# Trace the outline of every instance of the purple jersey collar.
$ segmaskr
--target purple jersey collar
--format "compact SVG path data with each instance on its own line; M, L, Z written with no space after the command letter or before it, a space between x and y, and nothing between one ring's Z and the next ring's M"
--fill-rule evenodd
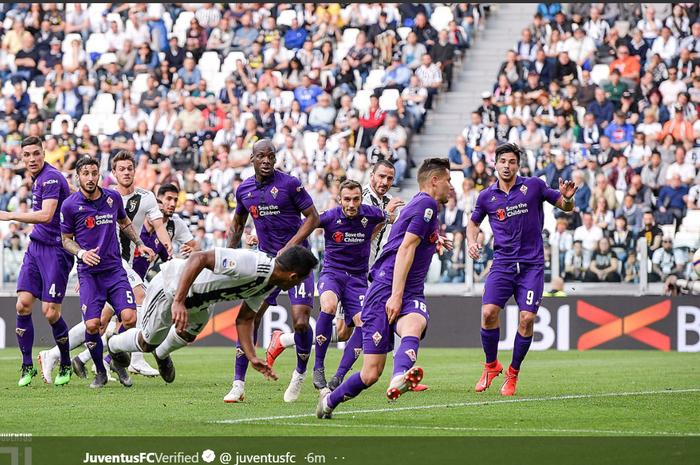
M500 180L489 187L490 190L495 191L499 191L505 193L499 188L499 184ZM516 175L516 181L513 186L514 187L520 184L524 184L524 178L518 175Z

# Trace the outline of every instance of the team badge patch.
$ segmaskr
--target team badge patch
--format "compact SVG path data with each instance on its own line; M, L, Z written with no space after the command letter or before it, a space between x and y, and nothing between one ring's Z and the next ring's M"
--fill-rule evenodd
M64 344L68 341L68 337L63 337L56 340L56 342L60 344Z
M91 229L95 227L96 223L96 221L94 217L89 217L85 219L84 223L86 228Z
M87 309L87 307L84 303L81 308L83 314L85 314Z
M499 221L504 221L506 217L504 209L498 209L496 212L496 214L498 218Z
M378 331L373 334L372 338L375 344L375 346L378 346L382 338L381 334Z
M112 208L113 203L113 199L110 197L108 197L106 201L110 209L111 208Z
M79 207L78 205L78 210L81 211L85 210L84 209L84 208L81 204Z
M21 337L25 334L26 330L25 328L16 328L16 334L20 337Z
M129 202L128 209L129 212L133 212L136 210L137 206L137 200L132 198ZM110 203L110 208L111 206L110 199L108 199L108 203Z
M411 361L411 362L415 362L417 358L416 355L415 351L412 349L408 349L410 350L406 350L405 352L408 356Z
M337 231L332 234L332 240L337 243L341 243L342 242L344 237L344 233L339 231Z
M279 191L277 188L278 187L273 187L270 192L275 200L277 196L277 195Z
M86 345L87 346L89 350L93 350L96 347L97 343L95 342L87 342Z
M339 219L335 222L337 223L335 224L342 225L342 220L340 219Z
M438 230L434 230L429 239L430 241L430 243L434 243L437 241L438 237Z
M317 343L321 346L327 341L327 339L326 337L322 335L318 335L316 338Z
M429 223L432 218L434 213L432 209L428 208L424 210L424 220Z
M308 360L310 354L300 353L297 352L298 357L302 360L304 361Z
M243 352L242 348L236 348L236 358L241 358L239 357L244 356L244 350Z
M323 290L324 286L325 286L325 282L321 282L319 285L319 290Z
M363 217L361 221L362 226L365 227L366 227L368 223L368 219L365 217Z
M359 357L362 353L363 348L356 348L354 349L355 359L359 358Z
M251 198L252 197L252 193L250 192L248 192L247 197L247 198Z
M493 202L497 199L496 198L495 196L492 196L490 201Z
M520 191L521 191L523 195L526 195L527 194L527 190L528 190L527 186L523 185L520 189Z

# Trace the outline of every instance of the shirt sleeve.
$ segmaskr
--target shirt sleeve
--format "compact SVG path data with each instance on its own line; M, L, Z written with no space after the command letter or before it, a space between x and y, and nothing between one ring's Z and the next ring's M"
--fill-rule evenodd
M553 205L557 203L562 194L558 191L551 188L542 180L538 178L533 178L538 185L540 193L541 198L546 201Z
M42 186L42 200L56 199L56 200L60 198L61 186L61 180L54 177L45 182Z
M64 202L61 207L60 216L60 222L61 230L62 234L75 234L74 223L74 219L71 211L69 202Z
M320 221L319 228L326 229L324 228L328 227L331 222L331 216L328 210L320 215Z
M471 219L474 223L479 224L483 221L487 214L486 210L483 204L483 199L486 195L487 190L483 190L479 195L476 202L475 207L472 213Z
M189 242L194 239L188 227L185 222L181 218L177 216L173 218L175 228L174 229L174 235L172 239L173 241L181 244L185 244Z
M371 215L372 222L375 224L387 223L391 221L391 214L384 210L372 205L369 208Z
M246 215L248 213L244 205L243 204L241 194L240 195L241 190L239 185L239 189L236 190L236 192L235 196L237 204L235 210L235 215L242 216Z
M266 298L268 297L275 288L273 286L269 291L262 294L256 295L251 297L245 298L245 301L251 309L257 314Z
M313 201L310 196L301 183L299 179L294 177L290 177L288 182L289 194L291 197L293 203L299 212L302 212L312 206L313 206Z
M155 197L150 191L145 197L147 203L146 208L148 218L152 221L163 218L162 213L159 208Z
M408 221L408 225L406 231L416 235L422 239L432 232L432 227L431 225L433 217L438 214L437 211L437 202L431 202L427 199L423 199L416 205L415 210L407 221Z
M123 205L123 201L121 195L113 195L112 198L114 201L117 211L117 220L121 220L128 217L126 213Z

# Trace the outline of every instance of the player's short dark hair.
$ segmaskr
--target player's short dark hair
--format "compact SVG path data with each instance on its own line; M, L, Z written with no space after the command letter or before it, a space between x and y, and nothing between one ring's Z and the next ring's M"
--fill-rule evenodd
M96 166L99 171L100 164L99 160L96 159L89 156L84 156L78 160L75 167L76 171L76 173L79 173L83 167L88 166Z
M33 136L31 136L24 139L21 143L21 148L28 146L34 145L38 145L42 150L43 152L43 144L41 139L37 137Z
M276 259L277 264L284 270L297 272L301 276L308 276L319 263L311 251L305 247L300 245L295 245L288 249L278 257Z
M423 184L429 179L440 172L450 171L450 163L448 158L426 158L417 170L417 180L419 185Z
M582 246L583 244L581 240L575 240L573 243L573 245L577 244L577 243L581 245Z
M252 154L256 154L257 152L270 150L274 153L276 153L276 149L271 140L269 139L261 139L254 144L252 150Z
M157 196L160 197L164 195L169 192L173 193L177 196L178 196L180 191L179 190L176 186L170 183L161 186L157 192Z
M130 161L135 168L135 164L136 165L134 156L130 151L122 150L117 153L112 160L111 164L112 170L115 170L118 162L123 161Z
M520 164L521 157L523 153L521 148L517 144L513 143L508 143L500 146L496 148L496 162L498 162L500 156L508 153L512 153L516 156L518 164Z
M376 173L379 167L383 166L394 171L395 173L395 166L390 161L383 159L385 160L380 160L376 162L372 170L372 173Z
M357 181L351 180L345 180L340 184L339 189L339 194L342 195L343 188L344 189L352 190L359 189L360 193L362 193L362 186Z

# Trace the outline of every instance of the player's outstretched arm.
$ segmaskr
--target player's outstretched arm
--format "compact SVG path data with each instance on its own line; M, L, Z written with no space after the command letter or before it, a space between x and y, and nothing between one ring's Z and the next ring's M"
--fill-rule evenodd
M157 236L160 242L162 243L166 250L169 258L172 257L173 249L171 239L163 224L163 220L164 219L160 218L155 220L151 220Z
M236 327L241 347L253 368L261 373L268 379L278 380L278 378L273 369L269 365L266 360L257 357L254 345L254 332L256 312L252 310L245 300L243 302L236 320Z
M482 247L477 243L477 239L479 231L480 223L475 223L473 220L469 219L467 227L467 233L468 253L470 257L474 260L479 259Z
M215 249L204 252L196 252L191 255L182 271L171 309L172 317L172 321L175 326L177 331L184 331L188 323L188 313L185 304L186 297L190 288L201 271L206 268L213 271L215 265L216 255Z
M155 254L153 250L145 245L136 231L133 225L128 217L117 220L122 232L126 235L128 239L134 243L138 248L140 254L149 256L148 261L151 262L155 259Z
M240 242L248 216L247 213L243 215L239 215L238 213L235 213L232 221L230 227L228 234L228 248L237 248Z
M320 226L320 218L318 212L313 205L302 211L302 214L307 218L302 224L299 230L282 249L279 250L277 256L279 256L290 247L295 245L299 245L310 236L312 232Z
M22 212L12 212L0 211L0 221L8 221L15 220L23 223L36 224L48 223L53 219L58 203L58 199L47 199L42 202L42 209L38 211Z
M575 205L574 196L578 188L573 181L563 181L562 178L559 178L559 191L561 195L555 206L560 209L568 212L573 211Z
M415 251L421 241L420 237L410 232L406 232L403 240L397 252L392 284L392 294L386 305L386 310L389 323L393 323L400 312L402 307L404 291L407 277L414 260Z

